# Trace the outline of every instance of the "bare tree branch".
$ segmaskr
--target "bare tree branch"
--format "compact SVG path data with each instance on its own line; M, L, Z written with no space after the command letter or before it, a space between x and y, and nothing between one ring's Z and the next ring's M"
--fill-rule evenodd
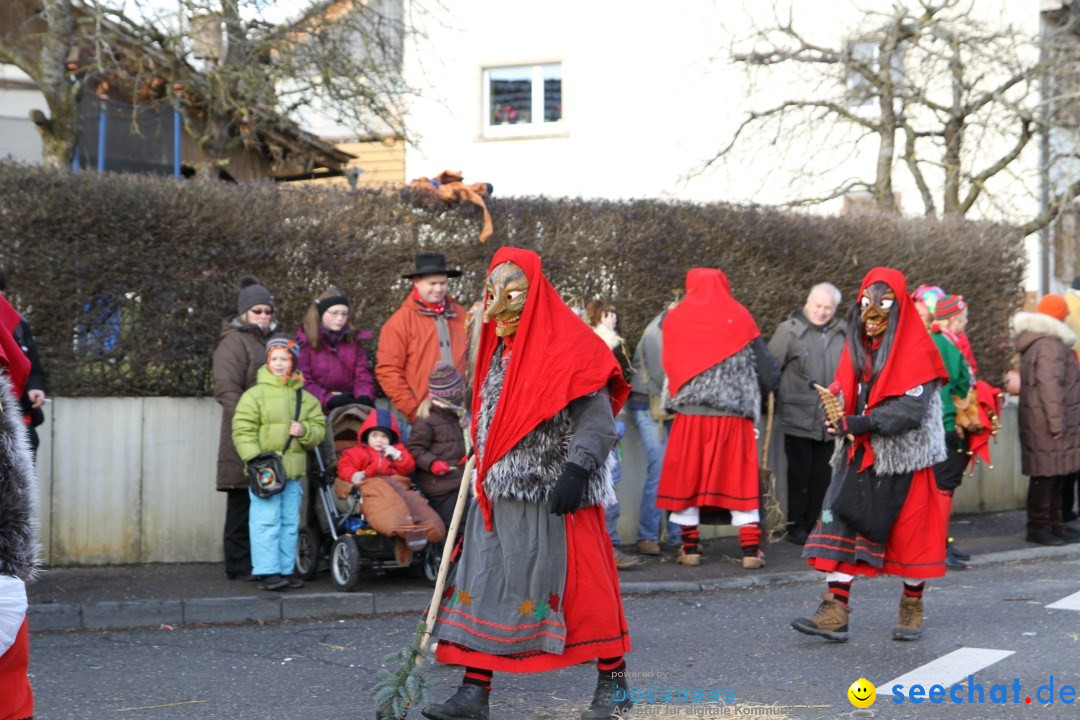
M918 164L915 145L917 136L905 123L905 150L903 158L915 181L924 205L924 215L931 216L935 214L934 201L928 184Z
M1033 136L1031 121L1024 120L1021 124L1021 131L1013 148L988 167L970 178L968 192L959 207L960 214L966 214L984 189L987 180L1007 168L1018 158Z

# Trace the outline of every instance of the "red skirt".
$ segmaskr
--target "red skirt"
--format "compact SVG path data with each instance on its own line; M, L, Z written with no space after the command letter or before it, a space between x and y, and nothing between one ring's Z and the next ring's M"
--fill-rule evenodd
M611 545L606 531L604 509L598 505L585 508L566 516L567 565L563 604L566 637L564 650L560 655L538 651L502 656L476 651L455 643L439 642L435 655L438 662L501 672L532 673L559 669L600 658L617 658L631 650L629 634L621 600L618 576Z
M33 695L28 676L29 656L28 621L24 619L14 643L0 658L0 720L19 720L32 717L34 713Z
M676 414L665 454L657 498L657 507L671 511L679 511L693 507L748 511L759 509L759 467L753 421L746 418Z
M932 467L914 472L908 495L892 528L884 549L858 534L854 539L819 534L820 521L805 546L809 553L815 548L827 549L831 552L845 551L854 554L856 547L875 555L883 554L882 566L877 568L863 562L848 562L830 557L809 557L806 562L816 570L824 572L839 572L851 575L871 577L883 574L915 579L945 576L945 540L952 495L937 488Z

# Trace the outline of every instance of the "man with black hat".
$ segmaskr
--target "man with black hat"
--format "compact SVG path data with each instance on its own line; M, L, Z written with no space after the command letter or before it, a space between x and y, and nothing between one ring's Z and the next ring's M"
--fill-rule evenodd
M461 270L447 268L445 256L439 253L419 253L415 259L415 270L401 276L412 280L413 288L399 308L382 327L378 343L375 372L378 382L395 407L410 423L415 419L417 410L428 393L429 376L437 361L443 360L464 374L466 365L465 310L448 295L448 279L461 276Z

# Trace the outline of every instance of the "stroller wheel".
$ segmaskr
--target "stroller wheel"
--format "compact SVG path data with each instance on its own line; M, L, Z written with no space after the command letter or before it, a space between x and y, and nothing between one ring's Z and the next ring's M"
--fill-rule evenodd
M359 551L354 538L350 535L342 535L334 543L331 550L331 575L333 583L338 590L345 592L352 591L359 582L360 570L360 560Z
M438 577L441 560L441 556L439 552L436 544L428 544L421 553L419 560L420 564L419 573L422 578L434 588Z
M296 561L295 566L295 574L301 579L307 581L313 580L317 573L321 552L321 539L319 533L311 527L305 527L299 531Z

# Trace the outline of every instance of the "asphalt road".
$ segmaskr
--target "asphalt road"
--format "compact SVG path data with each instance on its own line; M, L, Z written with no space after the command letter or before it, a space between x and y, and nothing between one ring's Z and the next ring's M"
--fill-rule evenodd
M880 687L873 710L878 718L1063 718L1080 716L1080 704L1061 703L1063 684L1080 692L1080 561L1057 560L983 568L942 579L928 590L925 635L918 643L897 643L889 639L899 596L899 581L889 577L855 584L851 641L845 645L829 644L794 632L788 624L793 617L814 612L821 585L807 584L690 594L629 597L625 602L635 649L628 660L634 688L712 690L735 699L727 703L699 703L682 706L705 716L813 719L852 717L846 688L861 676ZM32 635L32 673L40 720L282 719L373 718L373 705L367 693L385 654L409 642L417 619L414 614L349 620L126 631L70 631ZM538 676L496 675L491 714L494 719L571 718L589 701L596 676L592 667L580 666ZM944 681L946 694L953 678L963 678L955 695L965 703L894 703L890 680L930 685ZM456 668L434 667L431 672L438 701L453 692L460 675ZM633 717L667 716L672 703L640 702ZM968 703L967 674L984 690L984 704ZM1035 693L1053 677L1055 702L1048 705ZM991 704L994 685L1006 685L1008 704ZM1046 608L1073 595L1071 610ZM1017 680L1019 704L1011 703Z

